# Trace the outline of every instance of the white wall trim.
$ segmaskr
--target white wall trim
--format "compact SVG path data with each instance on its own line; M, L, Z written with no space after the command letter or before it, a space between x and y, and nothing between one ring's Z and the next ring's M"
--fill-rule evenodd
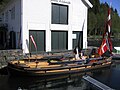
M59 25L55 24L51 24L51 30L57 30L68 31L69 26L67 25L63 25L57 24Z

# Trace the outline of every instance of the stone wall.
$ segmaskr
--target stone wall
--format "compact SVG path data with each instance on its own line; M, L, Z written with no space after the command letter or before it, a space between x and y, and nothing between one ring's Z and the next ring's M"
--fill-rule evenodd
M2 67L8 64L6 63L11 60L22 58L23 56L22 50L18 49L14 50L0 50L0 67Z

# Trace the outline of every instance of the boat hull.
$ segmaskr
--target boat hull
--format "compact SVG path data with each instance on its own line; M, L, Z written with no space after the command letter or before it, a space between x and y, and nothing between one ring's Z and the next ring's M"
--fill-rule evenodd
M81 66L79 65L75 67L67 67L65 66L61 68L57 68L47 69L49 70L45 69L36 69L38 68L34 69L28 69L30 68L27 69L22 68L24 67L19 67L10 63L9 63L7 68L8 70L9 75L12 76L39 76L43 77L47 76L60 75L68 74L75 73L84 72L88 72L92 70L94 70L110 67L111 66L111 62L107 63L104 63L104 65L94 65L96 66L85 65Z

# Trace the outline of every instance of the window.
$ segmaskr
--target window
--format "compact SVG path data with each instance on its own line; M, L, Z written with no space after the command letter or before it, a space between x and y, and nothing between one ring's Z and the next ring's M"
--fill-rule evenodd
M41 51L45 51L45 41L46 43L45 39L46 35L45 34L45 30L29 30L29 35L32 35L34 38L35 42L37 46L37 50L38 52ZM30 52L34 53L35 51L36 53L36 50L34 46L34 45L30 39L29 41L29 48Z
M52 4L52 24L68 24L68 6L66 5L56 4Z
M67 50L68 48L68 32L66 31L52 31L51 34L51 46L52 50Z

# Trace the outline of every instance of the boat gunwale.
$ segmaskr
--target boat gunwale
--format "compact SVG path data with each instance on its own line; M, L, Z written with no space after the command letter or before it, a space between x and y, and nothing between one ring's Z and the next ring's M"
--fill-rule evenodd
M39 73L33 72L28 70L28 71L20 69L13 68L9 67L9 68L13 70L17 70L17 72L18 72L21 73L19 72L23 73L23 75L21 74L19 75L18 73L17 76L47 76L60 75L66 74L77 73L86 72L99 69L99 68L103 69L101 68L106 68L111 66L111 63L107 63L103 65L96 65L95 67L85 68L77 70L73 70L60 72L47 72ZM8 75L12 76L16 76L16 74L15 73L11 73ZM10 70L10 72L11 72L11 71Z
M26 70L33 71L47 71L56 70L69 69L76 68L85 67L86 68L88 66L95 66L92 64L98 65L100 65L107 62L105 61L97 61L97 62L85 64L79 64L81 65L78 64L74 66L72 65L73 66L67 65L62 66L64 65L60 66L52 67L47 68L49 67L45 68L47 67L37 68L32 68L28 66L29 67L23 67L23 66L18 64L18 65L10 63L8 63L19 69L25 70L28 71ZM109 62L109 61L108 60L108 62ZM9 66L9 65L8 64L8 66Z

